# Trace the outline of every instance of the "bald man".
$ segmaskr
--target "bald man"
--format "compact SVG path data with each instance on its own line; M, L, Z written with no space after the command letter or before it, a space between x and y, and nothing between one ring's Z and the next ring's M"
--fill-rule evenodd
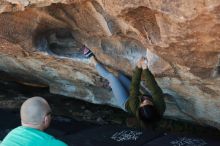
M51 109L49 105L46 100L41 97L33 97L28 99L22 104L20 112L22 126L20 126L12 130L4 139L0 145L3 146L68 146L63 142L61 141L56 139L52 136L47 134L48 133L43 132L45 129L49 127L51 120Z

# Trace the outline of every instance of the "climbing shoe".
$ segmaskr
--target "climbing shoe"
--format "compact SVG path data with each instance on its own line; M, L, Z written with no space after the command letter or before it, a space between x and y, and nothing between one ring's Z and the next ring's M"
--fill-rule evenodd
M83 54L86 58L90 58L90 57L94 56L93 52L88 48L85 46L83 46L82 51L83 49Z

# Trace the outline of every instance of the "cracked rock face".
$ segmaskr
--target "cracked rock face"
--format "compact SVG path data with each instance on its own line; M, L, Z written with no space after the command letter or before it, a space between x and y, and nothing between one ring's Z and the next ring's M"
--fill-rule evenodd
M119 70L131 76L132 70L140 56L147 55L150 68L157 78L158 82L163 89L164 93L170 94L165 96L167 105L165 116L179 119L183 119L213 126L220 129L220 49L220 14L220 2L217 0L199 0L195 1L185 0L174 1L162 0L0 0L0 72L6 74L15 80L24 84L39 86L49 86L51 92L100 104L108 104L113 106L117 106L111 91L106 85L107 81L98 75L93 65L86 59L82 55L80 49L84 44L90 48L101 62L114 72Z

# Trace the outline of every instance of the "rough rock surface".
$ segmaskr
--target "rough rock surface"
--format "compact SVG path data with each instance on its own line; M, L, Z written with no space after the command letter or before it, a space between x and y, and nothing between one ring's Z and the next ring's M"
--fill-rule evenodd
M220 46L220 34L220 0L199 0L195 1L187 0L180 0L176 1L172 0L0 0L0 70L9 75L19 82L26 84L40 86L49 86L51 92L88 101L93 103L106 104L116 106L116 102L110 90L105 86L106 81L98 75L94 67L81 54L79 48L84 44L91 48L100 60L112 70L119 70L124 72L128 75L132 75L132 71L138 58L143 55L147 55L149 62L150 68L157 77L157 79L164 92L171 96L166 96L167 108L165 116L181 119L190 120L220 128Z

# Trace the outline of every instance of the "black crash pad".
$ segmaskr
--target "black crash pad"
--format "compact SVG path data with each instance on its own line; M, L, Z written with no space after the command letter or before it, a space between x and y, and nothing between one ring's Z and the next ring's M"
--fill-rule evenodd
M209 137L201 137L191 136L183 135L167 134L148 143L143 146L220 146L220 139L213 138Z
M96 125L86 122L78 121L74 120L74 119L62 116L57 116L53 117L50 127L46 130L46 132L60 139L63 139L61 138L66 136L64 135L68 135L77 133L85 129L87 129L91 128L96 127Z
M155 132L151 130L143 130L132 128L115 126L113 125L111 126L107 125L109 126L104 126L93 128L79 132L79 133L65 137L65 142L67 142L70 146L74 146L78 145L83 146L140 146L159 137L164 134L159 132Z

